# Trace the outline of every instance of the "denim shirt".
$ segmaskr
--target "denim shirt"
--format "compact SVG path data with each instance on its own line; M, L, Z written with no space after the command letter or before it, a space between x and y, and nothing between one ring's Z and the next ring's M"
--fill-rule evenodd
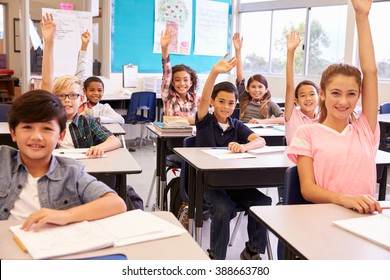
M49 169L38 181L38 195L41 207L59 210L64 210L90 202L99 198L105 194L111 192L115 192L109 187L84 171L84 167L82 163L72 159L52 156ZM0 172L0 220L7 220L14 205L27 181L28 170L22 161L18 150L7 146L0 146L0 161L2 165Z

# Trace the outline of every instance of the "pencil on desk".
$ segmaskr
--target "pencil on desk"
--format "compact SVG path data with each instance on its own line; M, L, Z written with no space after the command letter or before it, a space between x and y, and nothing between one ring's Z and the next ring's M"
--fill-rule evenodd
M385 206L387 207L381 207L383 211L384 210L389 210L390 208L390 206Z
M22 250L23 252L28 253L28 251L24 245L19 238L15 235L14 234L14 239L18 245Z

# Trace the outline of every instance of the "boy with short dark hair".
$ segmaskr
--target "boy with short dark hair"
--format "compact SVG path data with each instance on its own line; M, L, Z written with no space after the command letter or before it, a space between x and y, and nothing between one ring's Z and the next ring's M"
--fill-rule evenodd
M239 120L230 118L236 105L238 94L237 89L231 82L223 82L213 86L218 74L230 71L236 64L236 58L225 60L226 56L214 65L208 77L203 90L196 118L196 123L197 133L196 138L197 146L202 147L227 147L231 152L241 153L253 149L265 146L265 140L257 135ZM209 255L211 259L225 259L230 233L230 220L236 216L236 205L240 206L247 211L251 206L260 205L271 205L271 199L256 189L239 189L229 190L219 189L205 192L204 196L211 215L210 246ZM240 255L240 259L251 260L261 259L259 253L265 253L266 237L266 229L257 222L250 216L248 216L248 226L247 230L249 239L244 250ZM210 102L214 109L214 113L210 115L209 110Z
M0 146L0 160L3 166L0 170L2 181L0 185L0 193L5 194L0 200L0 220L11 218L25 220L22 228L28 230L33 226L33 230L38 230L45 224L49 223L61 225L87 220L94 220L117 214L126 211L126 206L123 200L109 187L84 171L83 164L73 159L52 156L52 152L56 147L64 139L67 115L61 102L55 95L43 90L37 90L25 93L15 100L9 111L8 123L13 141L17 143L19 150L6 146Z

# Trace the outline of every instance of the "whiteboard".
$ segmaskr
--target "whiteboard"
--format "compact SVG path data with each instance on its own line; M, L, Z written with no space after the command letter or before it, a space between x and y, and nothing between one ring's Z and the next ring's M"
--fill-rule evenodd
M88 77L92 75L93 46L92 29L92 17L91 12L69 10L65 10L42 8L42 14L48 13L52 13L54 22L56 23L56 34L54 42L54 78L63 75L75 74L77 67L77 61L78 55L81 45L81 34L87 30L91 33L91 39L87 51L87 63L85 75Z

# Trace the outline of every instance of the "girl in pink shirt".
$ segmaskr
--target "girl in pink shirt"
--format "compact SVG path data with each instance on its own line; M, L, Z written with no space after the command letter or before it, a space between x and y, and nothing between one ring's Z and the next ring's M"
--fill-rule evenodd
M318 118L317 112L318 100L318 87L313 81L305 80L299 83L295 89L294 82L294 54L296 49L300 43L300 34L296 31L291 31L287 38L287 52L286 75L286 85L285 108L284 113L285 125L285 129L287 145L289 145L296 130L300 125L316 123ZM299 105L300 109L295 108L295 103Z
M373 197L376 184L375 158L379 140L379 128L377 120L378 100L378 88L377 69L368 15L372 4L372 0L352 0L359 40L359 56L363 79L359 70L354 66L343 64L334 64L328 67L322 74L320 86L320 116L318 124L303 125L299 127L288 149L288 157L297 164L302 194L305 199L314 203L333 203L364 213L382 212L379 204ZM361 93L362 99L362 114L356 119L353 113Z

